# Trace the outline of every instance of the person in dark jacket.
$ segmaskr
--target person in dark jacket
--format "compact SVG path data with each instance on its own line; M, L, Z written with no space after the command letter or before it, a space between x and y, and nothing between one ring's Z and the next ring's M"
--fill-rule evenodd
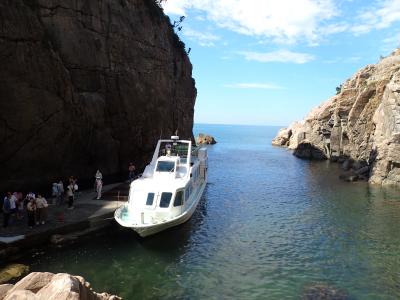
M28 223L29 228L33 228L33 227L35 224L36 207L36 203L35 198L31 197L30 199L29 197L29 201L27 205L27 209Z
M135 177L135 171L136 169L134 165L132 164L134 163L129 163L128 169L129 175L128 173L128 178L129 182L133 182L132 181Z

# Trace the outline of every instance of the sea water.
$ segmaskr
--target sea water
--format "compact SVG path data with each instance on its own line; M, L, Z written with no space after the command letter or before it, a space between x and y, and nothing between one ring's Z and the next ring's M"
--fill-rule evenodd
M341 291L351 299L400 299L400 194L398 190L370 187L364 182L350 183L339 181L340 167L328 162L313 162L297 159L286 149L272 146L270 142L280 128L274 127L211 125L197 124L194 129L195 134L202 132L213 135L219 143L208 147L209 163L209 182L197 210L190 221L180 226L142 240L133 231L116 228L63 249L50 250L29 261L32 271L68 272L81 275L87 279L95 290L118 294L127 299L300 299L308 288L318 285Z

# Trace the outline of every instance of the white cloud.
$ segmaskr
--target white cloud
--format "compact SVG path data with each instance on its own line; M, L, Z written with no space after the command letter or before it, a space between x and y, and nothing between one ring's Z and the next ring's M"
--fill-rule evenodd
M188 28L184 28L183 33L187 38L196 42L201 46L208 47L215 46L214 42L218 41L220 38L217 36L211 33L207 32L201 32Z
M342 64L346 63L350 64L359 62L362 58L363 57L357 56L352 56L348 57L339 57L331 59L321 61L324 63L329 64Z
M215 23L220 27L228 29L242 34L254 36L272 38L275 42L284 43L294 43L300 40L313 43L317 40L324 22L338 15L334 0L262 0L191 0L167 0L163 5L165 12L171 14L185 15L187 9L195 9L204 13L207 19Z
M324 35L328 35L345 32L346 31L349 29L349 25L345 23L339 23L335 24L330 24L326 26L321 29L321 33Z
M354 13L351 20L338 21L336 17L341 16L339 9L344 2L352 2L348 0L229 0L168 0L163 2L164 11L168 14L181 15L187 15L188 10L195 10L199 17L212 22L218 26L241 34L253 36L280 44L291 44L303 41L311 46L316 45L325 36L346 32L350 32L357 36L375 30L387 28L400 21L400 0L381 0L365 1L363 10L359 8Z
M400 0L385 0L383 1L379 1L377 5L369 5L369 8L365 10L358 14L357 18L357 23L352 26L351 31L356 35L367 33L374 29L381 29L390 27L394 23L400 21Z
M277 50L279 51L267 52L239 52L239 54L243 55L246 60L250 60L262 62L277 62L290 63L303 64L308 62L314 60L314 56L306 53L294 52L287 50Z
M278 90L282 89L284 88L280 86L272 83L237 83L233 84L227 84L223 86L231 88L250 89L259 89Z
M181 1L177 0L174 1L168 0L162 2L162 6L166 14L173 14L183 16L181 15L186 15L185 8L186 7L187 7L190 2L185 0Z
M399 46L400 42L400 33L398 33L394 35L386 38L381 41L385 44L389 44L394 45L395 43L395 46Z

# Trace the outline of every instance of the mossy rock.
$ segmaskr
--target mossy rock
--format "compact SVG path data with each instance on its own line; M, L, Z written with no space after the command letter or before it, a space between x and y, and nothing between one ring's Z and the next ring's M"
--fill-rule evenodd
M14 279L18 279L25 275L29 272L29 267L25 265L21 264L11 264L1 269L0 270L0 284L8 283L9 282Z

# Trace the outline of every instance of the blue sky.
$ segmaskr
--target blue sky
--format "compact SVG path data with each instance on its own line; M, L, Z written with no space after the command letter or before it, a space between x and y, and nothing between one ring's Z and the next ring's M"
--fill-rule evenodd
M169 15L172 22L183 15L182 30L178 33L186 45L186 49L191 48L190 57L193 67L193 73L198 91L195 109L195 123L266 125L279 125L284 126L301 119L314 107L325 101L335 93L335 88L365 65L376 63L381 55L386 56L400 45L400 0L202 0L167 0L163 2L164 12Z

